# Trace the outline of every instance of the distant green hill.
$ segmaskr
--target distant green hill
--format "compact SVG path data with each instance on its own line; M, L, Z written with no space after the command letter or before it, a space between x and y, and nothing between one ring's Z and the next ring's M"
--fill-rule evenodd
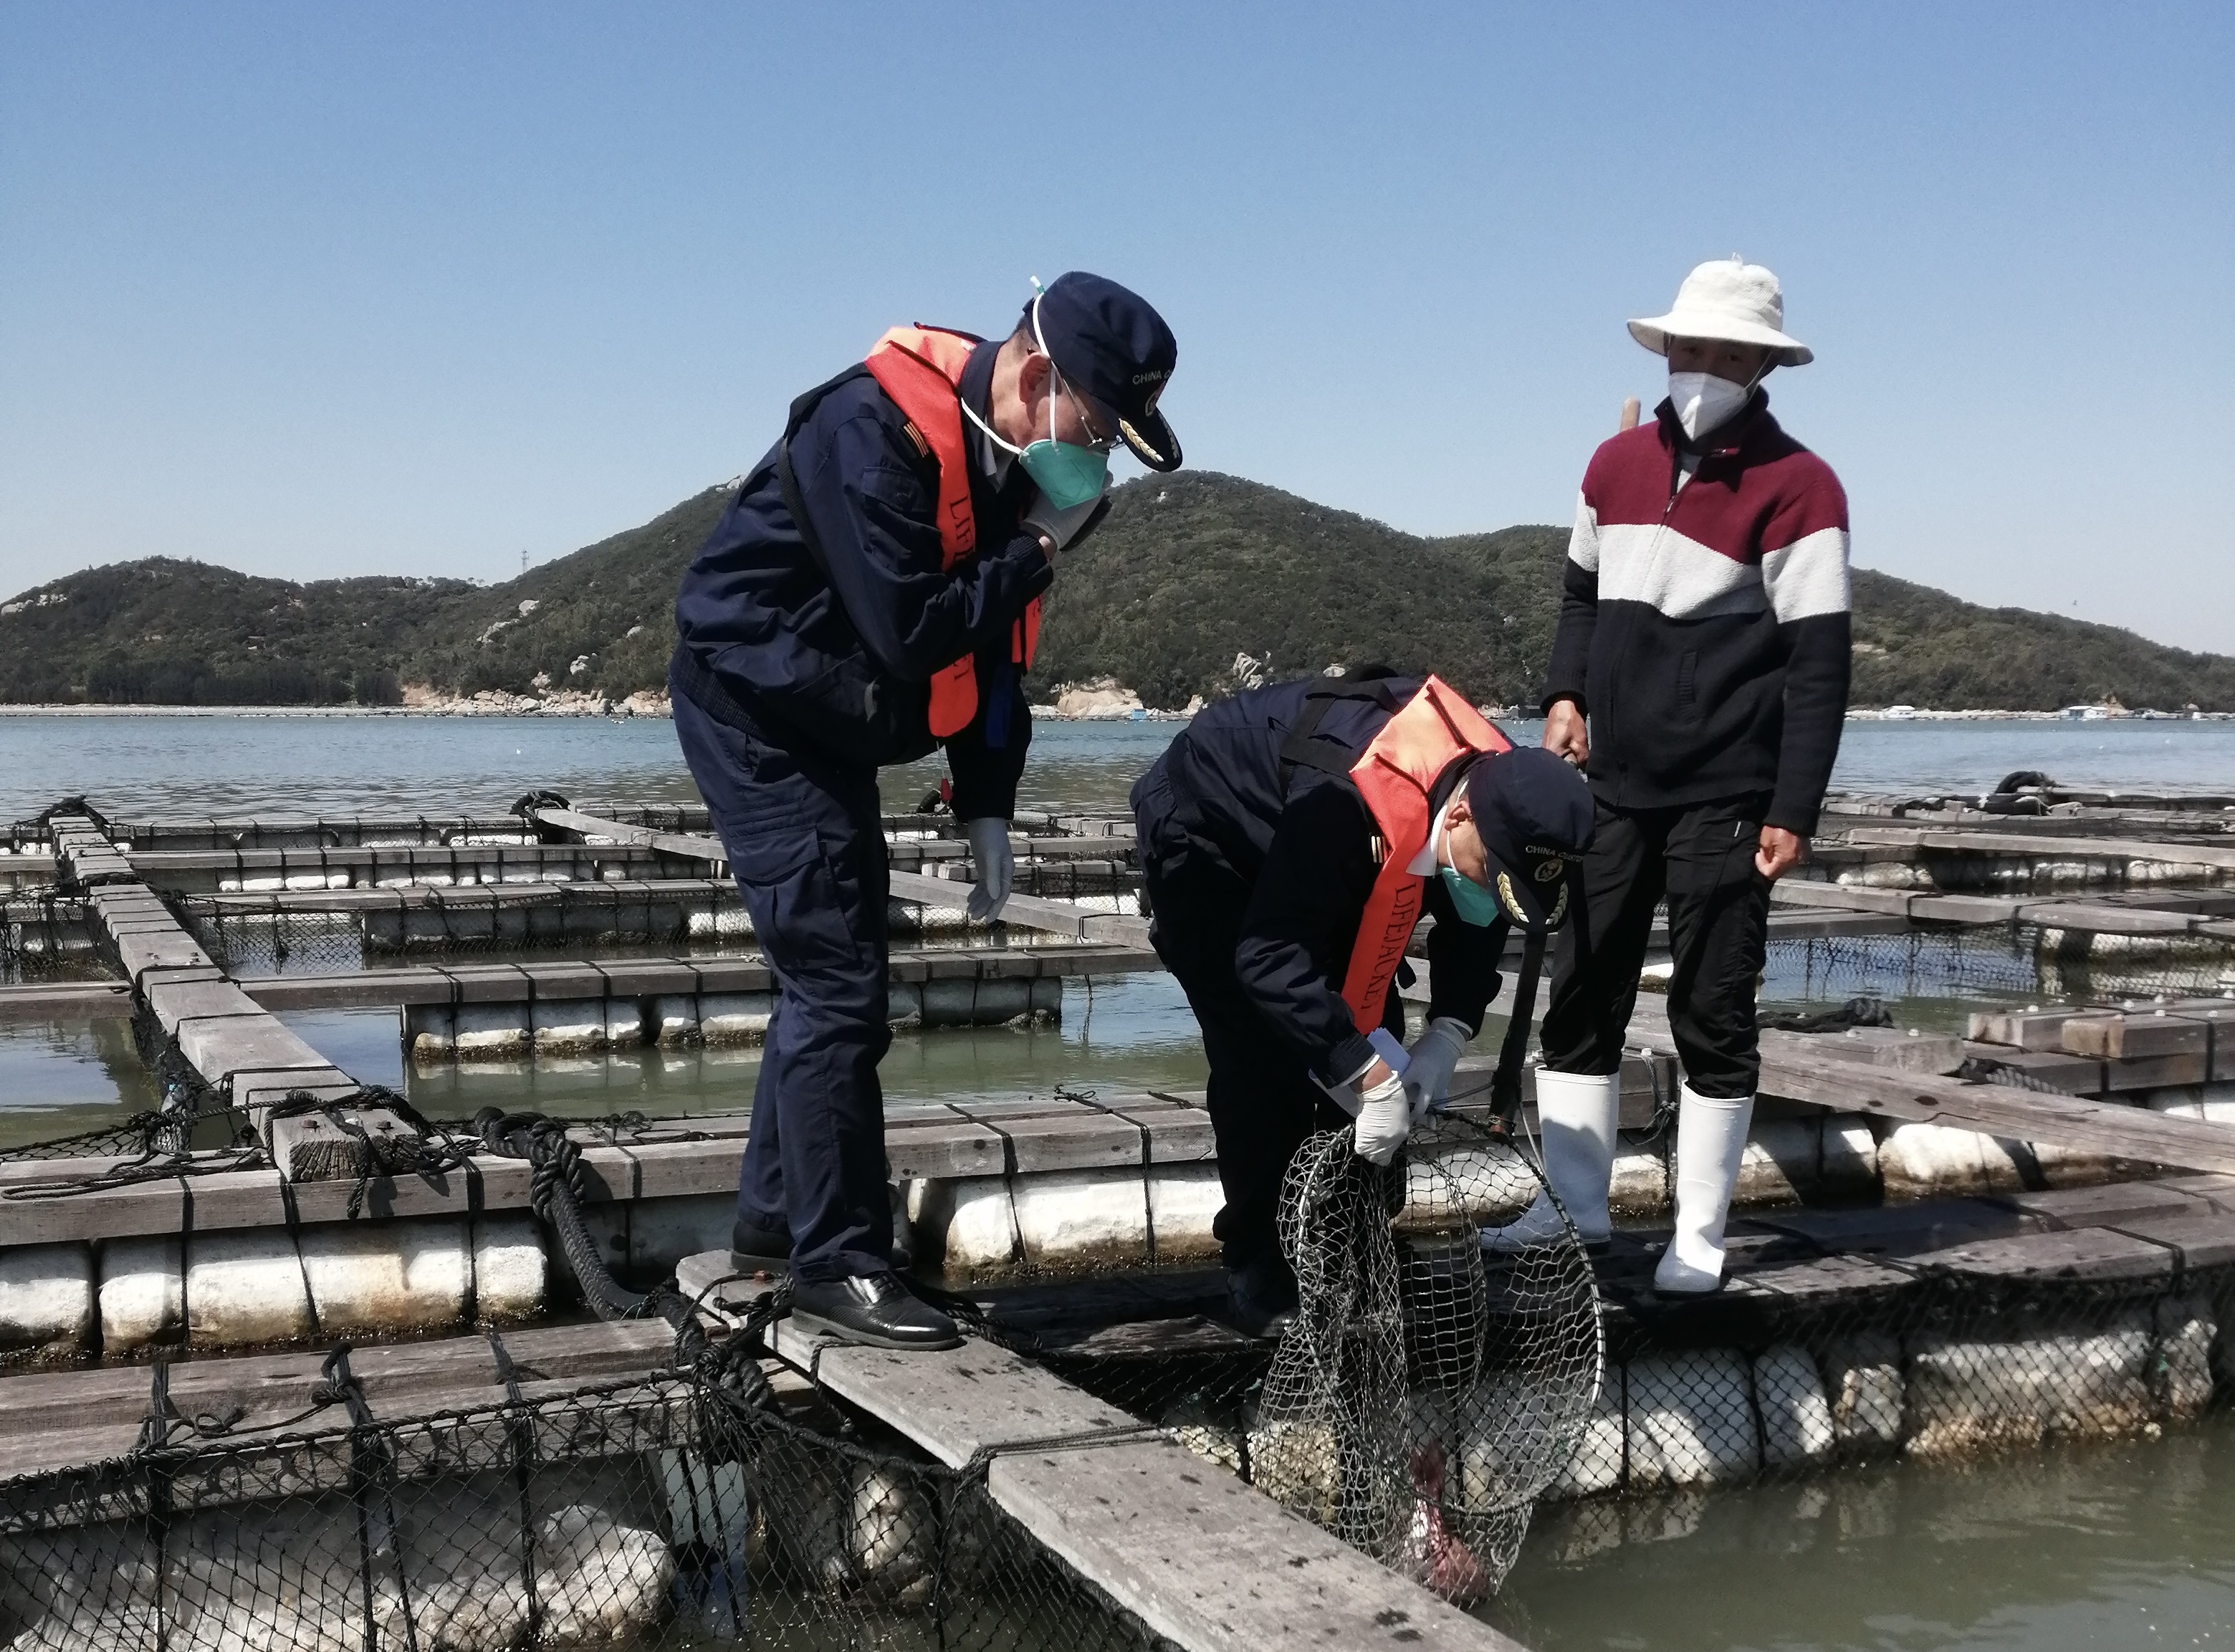
M446 624L424 627L398 661L406 680L468 694L489 689L529 693L540 674L555 686L606 692L615 698L644 689L664 688L675 637L672 609L683 574L727 505L730 490L716 487L703 492L644 525L534 568L512 581L474 591Z
M2016 608L1985 608L1959 601L1937 590L1870 570L1855 571L1855 655L1851 702L1860 707L1904 703L1941 708L2042 709L2114 700L2130 708L2235 710L2235 658L2157 644L2121 629Z
M728 498L716 487L643 525L491 587L448 580L354 579L296 584L163 558L72 574L0 605L0 700L231 703L393 702L404 682L450 692L567 687L619 695L664 685L675 588ZM1249 654L1280 677L1370 658L1414 670L1435 669L1479 701L1528 704L1538 693L1557 612L1566 529L1522 526L1485 534L1425 539L1235 477L1186 472L1127 483L1098 536L1063 558L1048 605L1033 689L1109 676L1166 708L1229 689L1237 654ZM1881 573L1857 571L1855 703L2030 710L2113 698L2131 708L2235 709L2235 659L2172 649L2114 628L2015 609L1985 609Z
M187 704L395 703L402 699L397 667L409 639L423 627L441 623L475 588L460 580L373 578L298 583L246 575L198 562L157 558L99 567L64 578L0 605L0 702Z
M1259 485L1218 474L1182 474L1134 482L1117 491L1104 526L1076 552L1065 554L1047 606L1035 679L1042 687L1111 676L1163 708L1229 689L1237 654L1268 662L1275 677L1316 671L1333 663L1376 661L1406 669L1435 669L1477 699L1508 702L1530 696L1544 671L1557 608L1563 532L1532 526L1454 539L1425 539Z

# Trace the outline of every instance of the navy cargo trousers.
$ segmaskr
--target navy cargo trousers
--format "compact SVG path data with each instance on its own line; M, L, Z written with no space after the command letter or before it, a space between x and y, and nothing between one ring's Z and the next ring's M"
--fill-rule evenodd
M1755 984L1765 962L1771 885L1753 865L1766 797L1744 797L1656 809L1627 810L1597 803L1594 839L1582 865L1583 908L1562 930L1541 1040L1548 1066L1555 1072L1604 1075L1617 1071L1657 906L1665 898L1674 968L1668 991L1668 1017L1688 1082L1702 1097L1732 1099L1753 1095L1760 1074Z
M1341 1129L1350 1120L1314 1082L1304 1058L1242 985L1235 958L1252 888L1230 869L1198 853L1172 852L1170 846L1183 837L1154 802L1141 802L1137 817L1154 949L1182 988L1200 1026L1209 1070L1207 1091L1224 1203L1213 1224L1226 1268L1237 1273L1281 1264L1276 1213L1286 1171L1296 1151L1313 1132Z
M680 691L672 695L678 739L728 856L777 987L739 1182L739 1219L771 1234L790 1233L795 1274L824 1281L889 1270L893 1237L878 1064L888 1048L888 864L875 767L837 764L818 751L778 741L767 730L713 717Z

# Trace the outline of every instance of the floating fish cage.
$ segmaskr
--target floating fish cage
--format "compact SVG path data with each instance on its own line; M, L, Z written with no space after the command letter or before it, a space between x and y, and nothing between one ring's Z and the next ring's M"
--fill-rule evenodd
M1810 937L1773 940L1768 949L1761 996L1773 1002L1803 1003L1864 996L1900 1000L2094 1002L2206 996L2235 991L2235 940L2207 936L2127 934L2022 922L1970 925L1932 924L1897 935Z
M163 1104L141 1118L0 1158L0 1647L468 1649L549 1645L1191 1646L1166 1607L1229 1587L1319 1612L1340 1591L1287 1595L1353 1559L1374 1580L1351 1590L1464 1645L1471 1620L1435 1612L1494 1591L1543 1509L1579 1531L1634 1500L1892 1459L1937 1461L2188 1426L2235 1392L2235 1151L2214 1127L2235 1120L2228 846L2194 829L2160 856L2009 845L1999 821L1968 849L1904 818L1833 811L1816 883L1780 886L1767 970L1764 1094L1740 1171L1725 1291L1674 1303L1647 1286L1670 1205L1676 1067L1659 999L1642 998L1622 1071L1613 1242L1589 1255L1568 1230L1511 1254L1479 1243L1543 1195L1525 1074L1517 1117L1491 1119L1487 1069L1469 1061L1455 1109L1381 1173L1328 1137L1299 1157L1284 1208L1303 1312L1277 1344L1231 1329L1213 1222L1222 1198L1203 1097L1074 1091L895 1110L885 1142L897 1224L918 1283L974 1332L954 1355L862 1356L809 1337L761 1285L720 1280L746 1114L575 1123L504 1114L440 1125L333 1065L278 1011L389 1007L415 1061L541 1063L605 1051L757 1041L777 993L699 812L613 809L593 816L534 799L490 819L105 824L80 809L17 830L22 871L50 885L12 898L3 969L85 971L84 1003L128 1008ZM1003 1027L1059 1015L1065 976L1153 968L1123 823L1035 821L1005 933L962 926L966 846L937 822L890 819L895 1025ZM1010 1431L974 1443L895 1416L946 1377ZM589 1329L634 1336L587 1364L505 1352ZM1976 1009L1961 1035L1891 1019L1877 998ZM1078 1541L1072 1514L1157 1535L1124 1555ZM313 1376L268 1364L341 1339L358 1344ZM401 1381L471 1348L472 1376ZM1303 1558L1265 1557L1300 1531L1329 1538ZM16 1002L46 1015L59 989L23 987ZM664 1288L697 1268L695 1313ZM1185 1588L1137 1583L1193 1563Z
M140 1437L121 1454L15 1471L0 1481L0 1641L11 1652L194 1648L200 1652L491 1652L531 1647L1059 1646L1147 1649L1157 1642L1140 1622L1047 1551L986 1497L984 1472L947 1468L819 1405L788 1417L754 1362L715 1350L651 1375L590 1385L538 1381L510 1367L494 1342L501 1384L487 1401L381 1414L338 1352L292 1416L246 1415L239 1402L183 1409L167 1397L160 1366ZM67 1433L45 1454L70 1455Z
M0 985L115 977L101 957L97 937L82 899L60 896L50 891L32 893L18 892L0 897Z

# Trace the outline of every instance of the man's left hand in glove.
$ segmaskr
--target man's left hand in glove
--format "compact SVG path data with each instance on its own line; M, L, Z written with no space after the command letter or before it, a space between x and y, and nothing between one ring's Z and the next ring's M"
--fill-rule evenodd
M967 900L967 915L971 922L990 924L997 919L1012 891L1014 868L1008 820L990 817L972 819L966 825L976 877Z
M1410 1111L1410 1123L1416 1127L1426 1113L1447 1102L1456 1064L1473 1035L1463 1022L1452 1017L1441 1017L1433 1022L1411 1047L1403 1081Z

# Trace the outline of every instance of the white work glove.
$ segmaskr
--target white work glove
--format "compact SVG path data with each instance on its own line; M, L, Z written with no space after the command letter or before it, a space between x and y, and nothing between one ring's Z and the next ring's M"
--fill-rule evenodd
M1059 551L1069 544L1084 527L1101 504L1101 495L1066 510L1058 510L1050 504L1044 493L1039 493L1022 519L1025 526L1046 536ZM1105 477L1104 493L1109 486Z
M1429 1111L1448 1100L1455 1066L1471 1036L1465 1022L1451 1016L1436 1019L1411 1047L1404 1080L1410 1111L1410 1123L1415 1126Z
M1360 1093L1360 1104L1353 1124L1353 1144L1356 1153L1379 1166L1387 1167L1408 1135L1412 1121L1404 1079L1393 1073L1381 1083Z
M1010 839L1010 821L994 817L982 817L966 823L976 877L967 904L967 917L973 922L989 924L997 919L1013 889L1014 865Z

